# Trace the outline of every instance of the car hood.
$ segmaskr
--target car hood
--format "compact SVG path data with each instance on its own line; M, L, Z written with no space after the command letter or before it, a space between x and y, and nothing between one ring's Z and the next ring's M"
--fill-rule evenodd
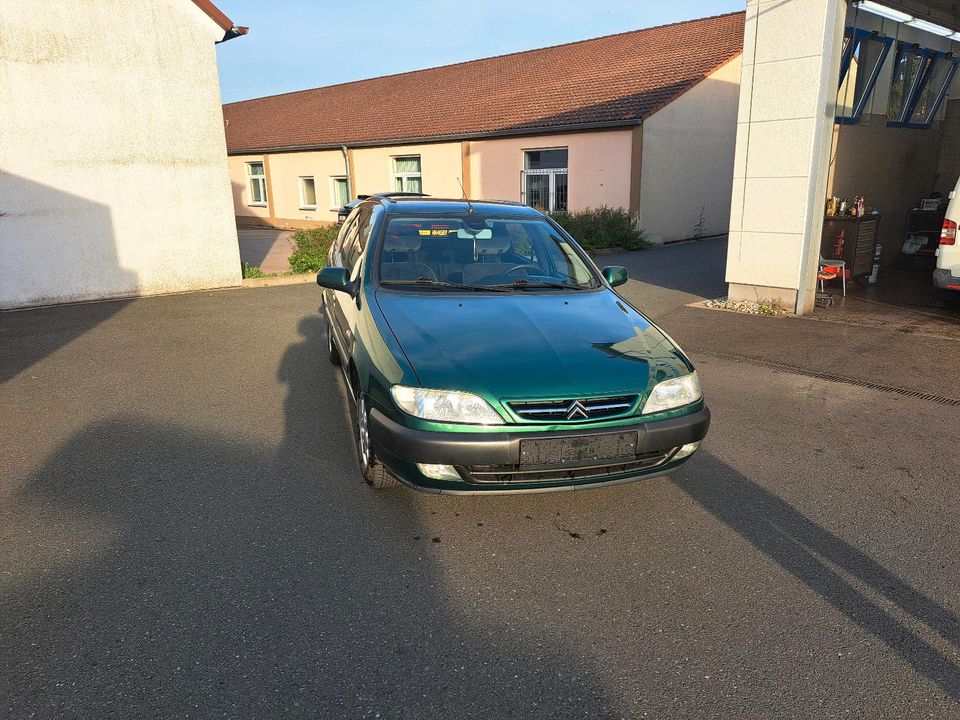
M568 398L593 395L642 393L661 380L688 373L692 368L680 350L657 328L610 290L554 293L534 291L484 295L379 290L377 302L424 388L461 390L481 395L491 400L531 398Z

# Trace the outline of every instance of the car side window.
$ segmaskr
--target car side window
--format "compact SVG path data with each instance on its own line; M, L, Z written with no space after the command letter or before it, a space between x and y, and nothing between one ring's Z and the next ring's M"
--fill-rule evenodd
M345 250L346 242L356 225L356 217L352 220L349 220L342 226L337 238L331 247L330 254L330 265L336 267L345 267Z
M351 272L351 280L358 276L359 262L369 236L369 221L372 213L369 208L364 208L358 214L344 239L343 256L344 267L348 268Z
M364 255L372 232L375 216L373 210L366 207L358 217L357 251L359 255Z

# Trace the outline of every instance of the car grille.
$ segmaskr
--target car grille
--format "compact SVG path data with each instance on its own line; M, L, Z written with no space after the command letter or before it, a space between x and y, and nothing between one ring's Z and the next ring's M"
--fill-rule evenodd
M665 451L641 453L630 459L620 459L613 461L597 461L588 465L580 465L524 466L512 464L506 465L481 465L461 466L460 472L468 482L480 484L539 483L572 481L618 475L653 468L666 463L677 449L673 448Z
M572 422L598 419L611 418L626 414L632 410L637 400L637 394L605 397L571 398L551 400L510 401L506 403L520 419L527 421Z

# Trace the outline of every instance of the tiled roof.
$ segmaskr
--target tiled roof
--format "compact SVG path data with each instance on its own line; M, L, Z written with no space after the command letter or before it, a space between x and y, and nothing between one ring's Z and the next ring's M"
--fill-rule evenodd
M742 51L744 12L734 13L618 34L589 40L440 67L227 104L223 106L229 153L284 148L390 143L440 137L466 137L490 134L519 134L537 129L634 124L674 99Z

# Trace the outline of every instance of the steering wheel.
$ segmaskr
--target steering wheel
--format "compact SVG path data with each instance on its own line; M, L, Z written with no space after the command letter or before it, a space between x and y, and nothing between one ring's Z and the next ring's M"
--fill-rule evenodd
M495 277L504 277L515 271L530 268L540 269L538 266L530 264L517 264L506 269L496 274Z

